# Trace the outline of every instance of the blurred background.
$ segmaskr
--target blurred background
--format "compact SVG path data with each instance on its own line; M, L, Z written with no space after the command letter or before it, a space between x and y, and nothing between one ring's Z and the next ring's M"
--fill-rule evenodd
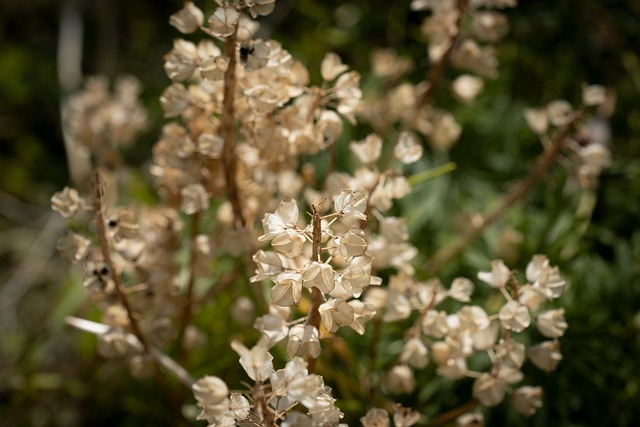
M487 413L487 425L584 426L632 426L640 417L640 227L640 2L633 0L520 0L518 8L507 10L512 30L499 46L500 78L488 82L475 105L462 105L436 92L436 102L452 111L464 129L459 143L447 155L431 153L431 164L455 161L459 168L444 179L420 187L402 203L407 210L413 243L427 256L455 234L449 217L482 210L532 167L541 148L522 116L522 108L541 106L558 97L579 103L582 83L601 84L616 92L615 112L607 119L613 163L604 173L598 186L588 190L566 191L572 172L560 165L526 199L441 272L442 281L488 269L489 259L500 257L522 270L533 253L547 253L571 284L562 301L570 328L561 340L564 359L556 372L524 371L528 381L545 389L545 407L529 420L513 414L508 402ZM163 71L163 56L181 34L168 25L168 17L182 6L180 1L158 0L22 0L0 0L0 426L151 426L174 425L152 380L134 381L123 363L98 357L95 337L72 330L63 323L67 314L95 319L96 312L81 285L80 272L55 255L55 245L66 229L63 219L49 211L49 197L70 182L60 122L60 102L89 76L132 74L143 82L142 100L149 112L149 127L134 144L121 154L133 168L144 168L163 122L158 97L169 81ZM334 51L363 75L363 87L369 80L369 55L373 47L390 47L417 61L410 77L416 83L426 74L425 45L419 29L424 13L409 11L409 1L278 0L275 13L263 19L262 37L273 37L310 69L312 80L318 82L319 64L325 52ZM454 383L433 378L433 372L424 372L417 398L425 414L436 415L467 401L471 382ZM219 357L229 343L216 340L196 357L195 376L237 366L235 354ZM222 316L206 315L198 321L239 335L242 325L226 325ZM62 43L80 43L80 69L73 67L75 59L60 54ZM345 410L364 415L363 402L344 396ZM212 11L214 1L195 1L204 11ZM228 309L232 298L222 297L217 306ZM352 129L353 138L366 136L367 129ZM394 332L390 327L385 338L393 345ZM180 402L191 402L188 394L175 397Z

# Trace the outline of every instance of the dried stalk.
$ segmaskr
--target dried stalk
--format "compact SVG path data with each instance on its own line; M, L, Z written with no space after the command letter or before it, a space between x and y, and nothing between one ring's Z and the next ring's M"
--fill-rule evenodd
M461 251L481 234L483 230L500 218L509 208L526 195L533 185L542 178L547 171L554 163L560 152L565 145L569 134L574 130L577 120L581 117L582 113L577 113L574 117L572 121L567 124L554 135L551 145L540 159L536 166L526 178L518 183L513 189L502 201L499 206L492 211L482 214L480 221L474 223L470 229L464 234L460 236L449 245L438 251L427 263L426 272L431 275L437 273L441 268L458 255Z
M418 100L417 106L417 110L427 105L432 97L434 91L441 79L448 64L449 64L452 53L460 36L460 27L462 18L466 11L469 4L469 0L459 0L457 9L458 15L456 22L457 33L451 37L450 44L448 48L436 64L430 70L427 80L427 87Z
M321 262L321 240L322 236L321 223L321 213L319 207L312 204L312 260L319 262ZM319 331L320 327L320 320L319 308L322 303L323 297L321 291L315 286L312 291L312 304L309 311L306 324L313 326ZM310 359L308 362L308 370L311 374L315 369L317 359Z
M228 67L225 73L224 82L223 114L221 127L221 131L224 142L223 158L225 178L228 190L228 195L231 202L236 224L236 228L244 228L246 224L242 209L242 205L237 182L237 160L235 154L235 115L234 104L236 84L237 83L236 74L237 59L236 46L236 34L235 32L227 38L225 43L227 52L229 59Z
M449 422L470 411L479 405L479 401L474 398L466 403L458 407L444 413L434 418L428 425L428 427L434 427L442 425Z
M97 169L94 173L94 190L96 202L96 215L99 246L105 262L109 268L114 282L117 295L120 302L126 311L132 331L141 343L146 353L150 353L150 347L146 338L140 326L136 315L129 302L118 272L111 256L107 235L105 220L104 191L104 181L100 172Z

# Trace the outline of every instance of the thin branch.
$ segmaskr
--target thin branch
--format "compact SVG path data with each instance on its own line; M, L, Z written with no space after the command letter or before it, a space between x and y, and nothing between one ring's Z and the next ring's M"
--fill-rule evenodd
M228 67L225 73L224 80L223 114L221 127L221 131L224 142L223 156L225 177L228 190L228 194L232 207L236 223L236 228L245 228L246 222L243 214L241 200L237 183L237 161L235 153L235 119L234 102L236 85L237 81L236 76L237 57L236 48L236 34L235 32L226 39L226 49L229 59Z
M125 291L115 264L111 256L107 235L105 220L104 191L104 182L100 171L95 170L93 180L96 203L96 216L99 246L104 259L111 272L112 278L114 282L117 295L120 302L125 309L133 332L142 344L145 352L150 354L150 347L146 338L143 333L138 321L135 313L130 305Z
M481 220L473 224L471 228L464 234L460 236L449 245L438 251L427 263L426 272L431 275L435 274L445 265L459 254L463 249L480 235L482 231L498 219L513 205L525 196L535 183L537 183L554 163L557 157L564 146L569 135L574 130L577 120L583 115L577 112L572 121L567 124L555 134L550 148L546 150L538 162L536 166L526 178L518 183L506 197L502 201L499 206L492 211L486 212L481 216Z
M470 411L476 407L480 402L474 398L466 403L458 407L444 413L434 418L428 425L430 427L434 427L442 425Z
M461 33L460 28L462 18L466 11L469 4L469 0L459 0L457 9L458 15L455 26L457 30L456 34L451 37L449 46L436 64L430 70L427 80L427 87L418 100L417 109L419 109L427 105L432 97L433 93L440 81L449 62Z
M318 206L312 205L312 255L312 260L319 262L321 262L321 240L322 236L321 223L321 212ZM313 287L312 292L312 304L308 312L306 325L314 326L319 332L320 328L320 319L319 308L322 303L323 296L321 291L317 287ZM317 359L310 359L308 362L308 370L311 374L315 369Z
M149 354L162 366L169 372L174 375L177 380L190 389L195 380L184 368L158 349L154 347L150 347ZM111 328L107 325L84 319L71 316L65 318L66 323L80 330L92 333L96 335L101 335L108 332ZM142 350L143 348L142 344L138 338L132 334L126 334L125 338L132 347Z

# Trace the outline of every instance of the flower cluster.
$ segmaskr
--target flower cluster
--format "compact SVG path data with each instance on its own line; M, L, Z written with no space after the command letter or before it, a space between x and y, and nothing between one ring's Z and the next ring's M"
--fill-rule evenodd
M159 100L167 120L153 148L150 171L161 201L155 207L122 206L117 196L118 179L102 175L115 166L106 152L130 141L147 117L137 101L138 86L131 78L117 83L114 97L100 79L89 82L85 91L71 99L66 117L70 135L92 153L97 164L92 196L68 187L52 196L51 207L70 222L70 230L57 247L73 262L85 262L84 284L102 311L98 350L104 357L126 357L136 378L160 373L158 363L190 387L201 412L197 417L212 426L339 426L344 418L317 362L324 354L321 340L347 334L345 328L364 336L370 321L375 323L374 341L380 339L379 329L392 322L408 323L400 349L384 349L396 358L384 372L369 372L360 390L374 406L358 415L363 426L412 426L424 416L389 399L417 391L416 372L434 363L436 374L452 380L473 378L473 399L486 408L496 406L509 396L516 410L529 417L542 405L542 388L522 384L525 360L544 371L553 371L562 359L558 341L567 329L563 308L547 308L564 293L565 282L545 255L535 255L521 277L498 259L476 277L496 292L488 304L480 305L470 278L455 278L448 287L417 263L418 249L410 242L409 229L397 202L408 194L415 182L405 176L408 165L420 165L426 150L446 151L459 139L462 129L451 113L435 106L433 95L447 64L466 72L453 78L450 89L458 100L471 104L483 89L483 78L497 77L496 43L509 31L506 16L495 9L515 6L515 0L414 0L411 8L430 12L420 28L429 42L427 54L431 67L427 79L415 85L400 80L415 64L390 49L377 49L371 56L373 75L385 84L381 96L364 99L359 76L334 53L327 53L320 65L321 83L311 84L308 70L276 41L257 38L258 18L274 11L275 0L217 0L209 17L190 0L170 18L170 24L183 34L203 33L201 42L177 39L164 58L164 70L171 81ZM196 327L198 311L228 285L239 285L250 270L255 302L241 295L231 307L234 320L259 332L259 339L250 349L235 338L230 344L252 384L242 390L229 390L230 379L211 375L195 380L164 352L175 351L188 368L188 352L207 341L206 326ZM553 101L544 109L524 111L527 122L548 149L526 188L542 176L569 139L578 155L580 182L589 187L609 161L605 134L596 126L578 127L582 114L565 101ZM510 196L496 214L483 214L467 243L527 191ZM345 141L353 161L351 170L337 170L336 145ZM600 86L584 87L585 106L604 104L607 95ZM347 126L366 122L372 129L349 142L342 133ZM482 413L474 410L457 418L460 426L482 425ZM534 326L545 340L532 346L526 334ZM213 265L233 264L239 273L220 274ZM581 145L576 134L589 128L591 143ZM330 151L325 169L313 154ZM281 356L284 368L276 370Z

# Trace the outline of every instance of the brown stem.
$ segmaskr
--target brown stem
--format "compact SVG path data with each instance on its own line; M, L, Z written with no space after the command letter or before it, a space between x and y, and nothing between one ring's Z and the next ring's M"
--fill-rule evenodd
M431 98L435 89L440 81L449 62L457 41L460 36L460 25L464 14L469 4L469 0L459 0L457 9L458 15L455 26L457 30L456 34L451 37L450 41L450 45L436 64L430 70L427 80L427 87L418 100L417 110L427 105Z
M518 183L506 197L502 201L499 206L492 211L486 212L481 216L481 220L476 223L464 234L460 236L449 245L438 251L427 263L426 272L431 275L439 271L443 266L454 258L469 244L479 236L484 229L493 223L499 218L513 205L525 195L532 188L535 183L541 179L554 162L565 144L568 136L575 127L577 120L581 117L582 113L577 113L574 117L572 121L567 124L555 134L550 147L543 155L538 162L536 166L526 178Z
M242 209L241 199L236 178L237 174L237 160L235 154L235 127L234 102L236 85L237 81L236 76L237 57L236 50L236 34L235 32L226 39L226 49L229 59L228 67L225 73L224 80L223 109L221 129L221 133L224 141L223 157L225 178L228 190L228 195L231 202L236 224L236 228L244 228L246 224Z
M312 260L319 262L321 262L321 239L322 235L321 226L321 212L318 206L312 204L312 229ZM312 304L308 312L306 324L313 326L319 331L320 327L320 319L319 308L322 303L323 297L322 293L316 286L312 290ZM308 359L308 370L311 374L315 369L317 359Z
M182 312L180 330L178 337L178 343L180 354L179 359L183 360L187 357L187 352L183 341L187 327L191 324L193 316L194 294L194 288L196 279L195 270L197 259L197 245L196 241L199 233L200 218L201 218L200 212L196 212L191 217L190 243L189 280L186 287L185 304Z
M265 426L274 426L274 415L268 406L266 400L264 391L262 388L262 384L259 380L255 384L253 392L253 397L256 404L256 414L260 420L260 425Z
M430 427L435 427L446 423L470 411L476 407L480 402L474 398L466 403L458 407L444 413L434 418L428 425Z
M372 375L376 370L376 366L379 342L381 337L382 325L382 316L380 315L373 318L373 329L369 349L369 358L368 363L367 376L365 377L367 394L370 402L376 397L376 384L371 379Z
M96 216L98 231L98 239L101 252L104 259L111 272L112 278L114 282L117 295L120 302L125 309L128 317L131 328L134 334L140 341L143 346L145 352L149 353L150 347L146 338L141 329L135 313L130 305L118 272L111 256L107 235L105 220L104 193L104 182L100 172L97 169L94 173L94 190L96 202Z

